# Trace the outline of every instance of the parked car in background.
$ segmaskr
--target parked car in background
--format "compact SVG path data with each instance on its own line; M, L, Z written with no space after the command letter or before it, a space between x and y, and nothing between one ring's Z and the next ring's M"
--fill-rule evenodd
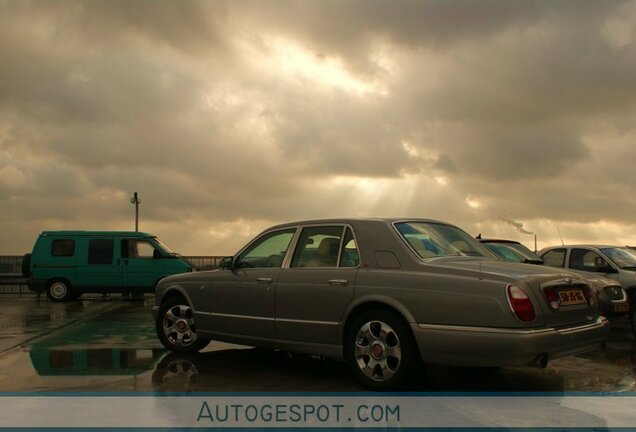
M615 280L607 278L598 274L580 270L568 269L574 272L578 273L588 281L594 289L599 300L599 307L602 314L608 317L614 317L623 316L629 313L629 302L625 291L620 284ZM493 239L486 239L480 238L480 242L488 248L500 258L507 261L523 263L543 265L544 261L536 254L524 245L519 242L511 240Z
M28 287L33 291L46 293L51 301L65 301L77 298L82 294L88 292L103 293L134 293L154 292L155 286L160 279L172 274L192 271L192 265L181 256L173 252L155 236L141 232L83 231L44 231L38 236L31 254L26 254L22 263L22 271L27 280Z
M608 321L599 315L594 291L584 279L558 269L503 262L471 236L453 225L424 219L331 219L295 222L272 227L259 235L233 256L224 258L219 270L171 276L160 281L155 292L156 304L153 309L158 337L166 348L176 352L196 352L215 340L345 359L355 376L367 386L377 389L400 388L408 386L422 362L450 365L479 367L532 365L545 366L550 359L585 352L603 346L608 335Z
M626 292L628 297L632 329L636 337L636 251L627 247L604 245L566 245L562 246L555 246L542 249L538 254L544 261L546 265L574 270L579 270L596 274L615 280L620 283Z

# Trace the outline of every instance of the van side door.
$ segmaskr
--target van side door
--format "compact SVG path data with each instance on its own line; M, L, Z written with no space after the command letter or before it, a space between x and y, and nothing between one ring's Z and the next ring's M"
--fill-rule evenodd
M79 246L77 261L77 290L85 292L121 292L122 286L122 274L121 259L119 251L119 239L109 238L97 238L83 237L78 240Z

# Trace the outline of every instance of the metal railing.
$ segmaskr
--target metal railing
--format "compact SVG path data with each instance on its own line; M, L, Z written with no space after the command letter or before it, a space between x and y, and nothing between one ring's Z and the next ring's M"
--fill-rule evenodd
M26 281L21 272L21 268L23 256L0 256L0 294L20 294L31 293L26 286ZM194 265L196 269L200 271L205 270L212 270L217 268L223 256L183 256L187 259Z

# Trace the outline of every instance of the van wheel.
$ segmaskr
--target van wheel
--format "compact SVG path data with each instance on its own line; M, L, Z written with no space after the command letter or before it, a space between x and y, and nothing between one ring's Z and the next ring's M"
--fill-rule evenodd
M194 322L193 311L187 301L181 297L173 297L162 304L158 312L156 322L156 331L159 338L163 345L172 352L197 352L207 346L210 340L199 336Z
M73 293L70 285L68 282L60 280L55 280L50 283L47 290L47 295L50 300L54 302L62 302L67 301L73 298Z

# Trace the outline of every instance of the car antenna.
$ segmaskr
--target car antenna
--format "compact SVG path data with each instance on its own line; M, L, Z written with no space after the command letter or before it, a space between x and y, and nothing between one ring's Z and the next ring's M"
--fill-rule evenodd
M559 235L562 245L563 246L564 246L564 242L560 231L559 226L560 225L556 224L557 231Z
M482 238L482 236L480 232L476 237L476 239L477 239L481 240Z

